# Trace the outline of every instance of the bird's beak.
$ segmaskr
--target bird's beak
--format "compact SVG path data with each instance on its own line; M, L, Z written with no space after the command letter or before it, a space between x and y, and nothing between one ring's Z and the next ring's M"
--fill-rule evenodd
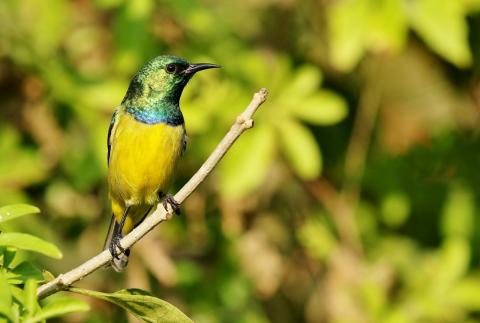
M216 68L221 68L221 66L220 65L205 63L198 63L196 64L191 64L185 69L183 73L186 75L192 75L199 71L207 69Z

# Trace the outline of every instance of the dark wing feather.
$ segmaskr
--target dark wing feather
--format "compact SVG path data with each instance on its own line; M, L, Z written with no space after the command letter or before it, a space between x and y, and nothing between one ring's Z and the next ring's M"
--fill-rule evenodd
M181 155L183 156L184 153L186 149L188 140L188 136L186 132L185 132L183 137L182 146Z
M119 109L118 107L114 112L109 126L107 138L107 150L108 148L107 157L107 166L109 163L110 157L113 138L116 124L117 120L117 116ZM116 223L115 218L112 214L109 227L107 234L104 244L104 249L107 249L111 239L113 233L113 229Z
M107 164L109 164L111 149L113 139L115 124L116 126L117 116L119 108L117 108L114 112L109 126L107 138L107 150L108 148L107 157Z

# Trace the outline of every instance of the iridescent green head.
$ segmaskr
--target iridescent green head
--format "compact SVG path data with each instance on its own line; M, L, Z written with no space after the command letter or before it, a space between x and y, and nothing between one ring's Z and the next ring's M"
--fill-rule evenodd
M199 71L206 69L221 67L217 65L204 63L196 64L192 64L181 58L173 56L159 56L148 62L142 67L132 80L122 103L125 107L127 112L131 113L138 121L151 124L155 123L164 122L169 124L176 125L183 123L183 118L179 106L179 102L181 94L185 86L194 74Z

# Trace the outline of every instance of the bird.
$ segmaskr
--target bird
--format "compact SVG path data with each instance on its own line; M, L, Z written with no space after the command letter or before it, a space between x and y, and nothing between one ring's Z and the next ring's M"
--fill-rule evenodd
M120 240L145 218L153 208L163 199L163 205L168 212L168 205L179 215L179 205L167 191L175 171L176 166L187 145L187 137L184 120L179 103L182 91L194 74L203 70L222 67L216 64L204 63L191 63L180 57L165 55L156 57L149 61L135 74L121 103L114 111L108 131L107 145L108 151L107 155L108 171L107 179L112 212L111 223L104 247L108 249L112 256L111 266L119 273L127 267L130 250L121 247Z

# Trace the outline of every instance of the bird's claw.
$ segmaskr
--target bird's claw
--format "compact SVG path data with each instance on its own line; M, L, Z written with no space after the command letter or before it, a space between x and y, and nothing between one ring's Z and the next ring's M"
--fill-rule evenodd
M174 199L173 195L169 194L167 194L163 202L164 209L168 212L169 212L168 204L170 206L176 215L180 215L180 204Z
M114 235L111 240L110 244L109 245L109 250L113 258L117 259L121 259L119 257L119 255L126 252L126 250L122 247L120 243L121 237L119 236ZM117 251L119 250L120 252Z

